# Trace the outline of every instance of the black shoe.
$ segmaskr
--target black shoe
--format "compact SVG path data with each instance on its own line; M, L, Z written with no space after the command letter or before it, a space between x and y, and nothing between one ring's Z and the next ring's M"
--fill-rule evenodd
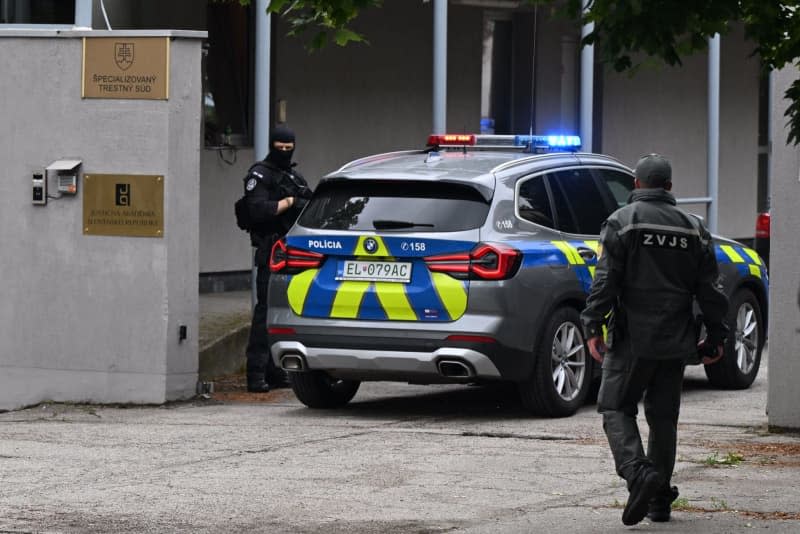
M247 391L253 393L265 393L270 391L270 385L263 380L258 381L248 381L247 387Z
M671 504L678 498L679 494L678 488L675 486L671 486L668 490L657 495L649 501L647 517L654 522L666 522L670 521L671 515Z
M650 468L646 468L641 470L639 474L631 485L629 497L622 515L622 523L628 526L637 524L646 517L650 500L655 496L664 483L662 476L654 469Z

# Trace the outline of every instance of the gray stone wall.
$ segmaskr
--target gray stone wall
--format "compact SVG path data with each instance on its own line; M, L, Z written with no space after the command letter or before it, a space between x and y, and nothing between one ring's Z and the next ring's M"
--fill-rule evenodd
M5 282L0 286L0 409L10 409L47 400L62 401L157 403L193 395L197 374L198 266L200 106L200 34L156 33L177 37L171 41L170 97L167 101L81 99L82 32L0 32L0 89L0 112L7 132L0 149L4 170L0 186L0 271ZM164 238L153 238L82 235L83 179L75 196L50 200L46 207L31 205L31 174L62 158L81 158L85 174L147 174L164 176ZM188 339L179 343L178 325L187 325Z

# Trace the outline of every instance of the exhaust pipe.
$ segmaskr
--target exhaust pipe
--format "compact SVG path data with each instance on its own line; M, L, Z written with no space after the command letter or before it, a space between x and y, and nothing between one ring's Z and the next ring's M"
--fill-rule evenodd
M281 357L280 362L282 369L288 371L305 371L307 367L304 360L302 356L297 354L288 354Z
M450 378L471 378L475 376L475 373L471 367L471 366L464 362L459 360L441 360L436 364L441 375Z

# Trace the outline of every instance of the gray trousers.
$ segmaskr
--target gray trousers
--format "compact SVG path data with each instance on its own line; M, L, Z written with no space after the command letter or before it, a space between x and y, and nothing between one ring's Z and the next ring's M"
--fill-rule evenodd
M598 411L603 415L603 425L614 459L617 473L627 481L629 489L643 467L654 467L665 480L664 492L668 492L675 462L677 439L677 427L684 368L684 361L680 359L657 360L628 357L628 354L610 352L605 357L602 368L602 380L598 397ZM649 431L647 453L644 452L637 422L638 404L642 398Z

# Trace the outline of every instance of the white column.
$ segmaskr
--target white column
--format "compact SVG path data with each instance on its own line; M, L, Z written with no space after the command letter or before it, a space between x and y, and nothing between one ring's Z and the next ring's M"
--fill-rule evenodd
M75 0L75 19L74 23L76 27L92 29L92 0Z
M433 106L432 133L446 133L447 75L447 0L434 0L433 5Z
M594 87L594 45L582 46L581 53L580 105L580 135L582 143L582 150L589 152L593 152L593 109ZM594 23L583 25L581 34L582 39L594 30ZM583 6L585 12L591 0L584 0Z
M255 43L254 90L255 100L254 105L253 138L254 156L256 160L266 157L268 150L270 123L270 107L271 101L270 88L271 16L266 10L270 0L255 0ZM251 304L254 308L257 298L257 270L255 264L255 249L253 249L251 257Z
M720 94L720 36L717 34L709 40L708 83L708 136L707 149L708 153L707 164L708 197L711 197L708 209L708 227L711 232L717 232L718 214L719 149L719 116Z
M255 95L254 110L253 137L254 155L257 160L265 157L268 151L268 142L270 126L270 75L271 27L271 16L266 10L270 0L255 0L255 69L254 91Z

